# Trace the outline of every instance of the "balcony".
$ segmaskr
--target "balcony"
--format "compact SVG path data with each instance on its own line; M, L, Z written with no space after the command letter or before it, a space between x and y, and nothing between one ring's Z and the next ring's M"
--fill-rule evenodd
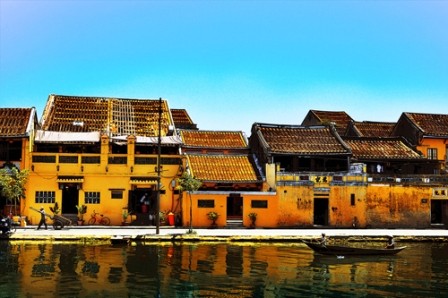
M63 175L94 174L107 174L143 175L155 175L157 172L157 155L140 155L130 156L126 154L110 154L104 155L98 154L40 153L31 153L31 171L41 173L57 173ZM167 156L161 156L161 164L163 175L167 174L173 176L177 174L182 164L182 156L165 155Z
M281 171L276 173L277 179L277 185L284 186L339 186L346 186L376 184L400 185L407 186L405 185L433 186L448 185L448 175L398 175L394 176L377 174L355 173L349 172L285 172Z

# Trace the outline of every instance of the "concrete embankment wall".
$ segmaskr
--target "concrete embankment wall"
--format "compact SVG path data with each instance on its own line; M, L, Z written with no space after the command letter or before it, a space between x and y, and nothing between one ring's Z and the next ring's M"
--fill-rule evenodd
M154 227L144 228L139 227L131 228L76 228L57 230L36 230L32 228L20 228L13 234L7 237L3 235L2 240L13 241L77 242L82 243L137 242L157 243L162 242L272 242L299 243L303 240L316 239L324 232L330 240L338 241L357 242L363 241L368 242L386 242L387 236L393 235L397 242L413 242L417 241L448 242L448 230L422 229L409 230L401 229L203 229L193 230L191 234L187 229L164 228L159 230L158 235Z

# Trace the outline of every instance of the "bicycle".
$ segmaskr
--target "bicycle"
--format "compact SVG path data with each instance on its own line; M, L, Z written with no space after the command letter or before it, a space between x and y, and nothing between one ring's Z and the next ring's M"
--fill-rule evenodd
M88 222L88 225L93 225L96 223L100 224L101 225L110 225L111 219L107 217L102 214L95 212L95 209L91 215L91 217ZM98 219L97 215L101 216Z

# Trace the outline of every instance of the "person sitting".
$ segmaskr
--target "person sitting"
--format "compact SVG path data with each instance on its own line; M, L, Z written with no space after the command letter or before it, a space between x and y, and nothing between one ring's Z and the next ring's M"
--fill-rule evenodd
M324 246L327 245L327 238L325 233L323 233L322 232L321 237L318 241L320 244Z
M393 236L388 236L388 239L386 247L388 249L394 249L395 247L395 242Z

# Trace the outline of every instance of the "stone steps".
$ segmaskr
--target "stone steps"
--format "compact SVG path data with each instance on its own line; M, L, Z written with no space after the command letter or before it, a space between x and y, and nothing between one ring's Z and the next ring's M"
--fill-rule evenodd
M229 228L242 228L243 226L243 220L241 219L227 219L226 223L226 227Z

